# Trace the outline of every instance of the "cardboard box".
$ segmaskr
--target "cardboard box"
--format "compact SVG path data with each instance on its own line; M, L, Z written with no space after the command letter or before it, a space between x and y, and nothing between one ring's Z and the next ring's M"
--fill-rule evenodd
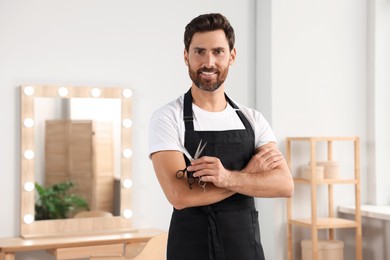
M343 260L343 253L344 245L343 241L335 240L319 240L318 243L318 260ZM302 254L302 260L312 260L312 241L310 240L302 240L301 242Z

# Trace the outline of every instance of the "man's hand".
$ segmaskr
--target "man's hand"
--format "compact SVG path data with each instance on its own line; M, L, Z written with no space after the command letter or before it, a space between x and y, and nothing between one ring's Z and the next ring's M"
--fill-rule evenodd
M254 172L262 172L271 170L279 166L282 162L284 158L280 151L277 149L276 145L274 145L266 144L257 149L256 153L251 159L247 165L242 171L243 172L253 173Z
M230 183L231 179L230 176L232 172L224 168L224 167L219 159L215 157L205 156L193 161L191 165L187 167L187 171L194 171L194 177L199 177L201 181L206 182L212 182L215 186L223 188L229 187L232 184Z

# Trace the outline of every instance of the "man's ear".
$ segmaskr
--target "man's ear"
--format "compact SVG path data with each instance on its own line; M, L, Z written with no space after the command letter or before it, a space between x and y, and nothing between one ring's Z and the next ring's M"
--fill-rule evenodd
M188 54L185 48L184 51L184 60L186 65L188 66L189 65L188 58Z
M230 54L230 56L229 65L233 65L236 59L236 50L237 49L233 48Z

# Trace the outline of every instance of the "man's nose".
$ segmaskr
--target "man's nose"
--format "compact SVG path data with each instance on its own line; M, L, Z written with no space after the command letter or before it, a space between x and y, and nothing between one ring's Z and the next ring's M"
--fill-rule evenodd
M210 68L214 66L215 64L215 57L211 54L213 53L207 53L204 57L203 64L205 67Z

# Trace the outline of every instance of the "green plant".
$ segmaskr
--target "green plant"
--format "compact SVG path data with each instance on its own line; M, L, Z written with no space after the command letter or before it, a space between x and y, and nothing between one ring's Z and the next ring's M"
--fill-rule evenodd
M72 193L69 193L69 191L74 185L72 182L68 181L67 182L59 183L52 186L46 188L42 186L37 183L35 185L38 197L35 203L35 220L59 219L67 218L69 214L75 210L80 209L84 209L89 210L88 203L82 198Z

